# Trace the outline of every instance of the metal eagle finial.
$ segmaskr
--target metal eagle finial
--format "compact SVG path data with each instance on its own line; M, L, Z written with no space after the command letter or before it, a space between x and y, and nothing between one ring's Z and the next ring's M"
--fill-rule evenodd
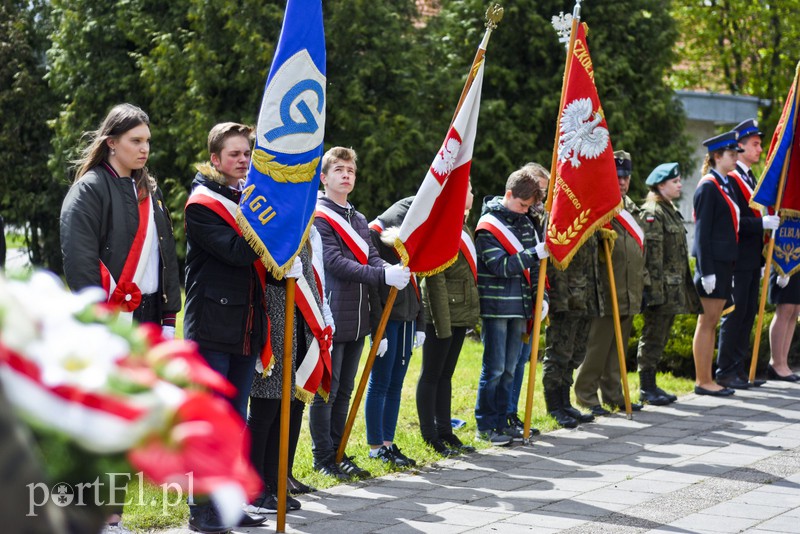
M573 17L572 14L565 14L561 11L559 15L554 15L551 20L552 25L559 36L559 42L563 43L567 48L569 45L570 36L572 25L572 21Z
M502 6L495 3L488 7L485 15L486 21L486 28L493 31L497 27L498 23L502 20L504 11Z

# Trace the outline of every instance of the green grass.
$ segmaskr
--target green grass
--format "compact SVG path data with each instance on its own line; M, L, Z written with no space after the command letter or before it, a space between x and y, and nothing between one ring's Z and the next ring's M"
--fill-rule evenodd
M25 246L24 235L18 233L8 232L5 235L5 240L7 249L18 248Z
M455 432L461 440L480 449L487 448L487 444L475 440L474 408L477 386L481 368L482 347L479 340L466 339L453 379L452 416L467 421L467 425ZM135 478L129 487L129 498L133 503L125 507L125 523L128 528L139 531L176 526L187 523L187 506L173 492L169 496L169 503L179 503L163 506L162 488L145 484L143 506L139 505L138 483ZM421 363L421 348L413 352L404 386L395 441L406 455L416 460L419 467L442 459L434 451L425 445L420 435L415 400L415 391ZM311 441L308 429L308 409L305 410L303 427L294 464L294 474L296 478L319 489L335 486L337 482L314 471L312 465ZM366 442L362 400L361 406L348 442L347 453L354 456L357 464L371 472L373 476L380 476L392 472L391 468L379 461L368 458L368 446ZM532 420L532 426L543 432L551 431L557 428L554 420L547 416L542 395L541 362L537 367L537 373ZM660 373L658 377L659 386L680 395L692 391L693 384L691 380L675 377L666 373ZM638 399L638 373L627 373L633 402ZM520 417L524 418L527 378L527 367L520 404ZM361 371L365 362L368 347L365 348ZM360 370L356 380L356 386L361 375Z

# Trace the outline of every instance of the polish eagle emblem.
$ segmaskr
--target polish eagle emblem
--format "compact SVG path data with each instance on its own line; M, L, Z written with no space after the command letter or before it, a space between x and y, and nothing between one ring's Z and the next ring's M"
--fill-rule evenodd
M575 100L566 106L563 112L560 128L560 133L558 155L561 162L569 161L575 169L582 165L578 156L589 159L595 159L606 150L609 142L609 133L607 129L599 126L603 119L599 112L593 110L593 104L589 97Z
M450 137L443 143L442 147L436 156L432 164L431 169L435 175L442 177L449 175L454 167L455 163L461 144L457 138Z

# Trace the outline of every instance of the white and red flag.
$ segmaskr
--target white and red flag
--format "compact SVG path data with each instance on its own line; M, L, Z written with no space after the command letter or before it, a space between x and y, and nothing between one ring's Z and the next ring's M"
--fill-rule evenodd
M602 227L620 211L623 205L619 189L610 136L594 82L594 71L586 39L585 25L579 23L572 56L567 59L570 63L559 124L559 141L555 148L558 157L549 222L546 233L546 241L554 266L565 269L579 248L596 230Z
M451 265L458 256L467 193L469 185L469 177L478 119L484 67L483 47L475 60L467 83L472 82L439 150L404 219L394 245L403 262L413 272L421 276L436 274Z

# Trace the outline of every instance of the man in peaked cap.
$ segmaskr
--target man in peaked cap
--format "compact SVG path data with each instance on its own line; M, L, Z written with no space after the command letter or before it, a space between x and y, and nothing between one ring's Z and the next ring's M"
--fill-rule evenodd
M645 279L644 258L644 233L641 227L640 210L627 195L632 173L631 155L627 152L620 150L614 152L620 190L625 209L610 222L611 227L617 234L611 255L619 309L623 347L626 348L634 317L640 310ZM610 305L603 310L603 315L592 320L587 344L586 357L578 369L574 386L577 403L587 407L594 416L609 415L609 411L601 405L600 401L614 408L624 408L624 403L612 309ZM598 283L604 296L604 302L611 303L610 287L606 269L601 266ZM633 403L631 408L635 411L641 410L641 404Z
M774 215L762 215L748 205L757 183L751 167L759 162L762 151L762 133L755 119L747 119L734 128L740 150L735 169L728 174L735 194L733 198L739 208L740 216L737 257L733 273L733 294L734 310L722 318L718 343L717 367L715 377L718 384L735 389L745 389L750 386L760 386L764 381L758 380L749 384L750 336L757 310L761 268L764 263L762 252L764 230L776 229L781 219Z

